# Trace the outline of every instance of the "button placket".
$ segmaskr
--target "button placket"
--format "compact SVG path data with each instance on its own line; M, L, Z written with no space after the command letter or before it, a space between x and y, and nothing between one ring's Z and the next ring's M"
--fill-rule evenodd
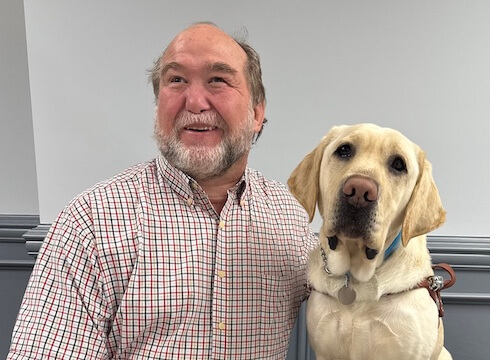
M222 211L220 218L217 225L217 242L216 247L215 272L213 296L213 320L214 318L216 336L214 340L217 342L217 348L222 348L222 347L227 335L229 326L227 316L227 294L228 282L226 270L227 232L226 225L226 206Z

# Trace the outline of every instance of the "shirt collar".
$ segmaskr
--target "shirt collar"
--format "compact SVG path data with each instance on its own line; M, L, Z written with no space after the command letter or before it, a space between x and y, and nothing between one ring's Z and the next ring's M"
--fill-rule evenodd
M157 170L160 182L164 183L170 187L174 191L181 196L185 198L192 196L192 192L191 183L195 181L189 176L183 172L179 170L169 163L163 155L159 155L156 160Z
M200 188L197 182L190 176L171 165L165 157L160 154L156 160L157 169L160 180L166 183L178 194L186 198L193 195L193 190ZM240 201L245 197L247 185L250 177L250 170L247 166L244 173L240 179L228 192L230 194L235 194L237 200Z

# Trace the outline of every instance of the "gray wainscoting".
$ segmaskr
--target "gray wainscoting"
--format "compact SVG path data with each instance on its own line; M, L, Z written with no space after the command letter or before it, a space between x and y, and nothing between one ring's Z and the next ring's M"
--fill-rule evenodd
M488 360L487 342L490 331L490 238L482 237L463 237L429 236L428 245L434 263L446 262L452 265L456 272L457 278L456 284L451 288L442 292L445 310L445 317L446 345L455 360ZM0 297L0 318L4 320L0 326L0 358L4 358L7 354L12 329L25 287L41 244L49 229L49 224L39 224L38 216L22 216L0 215L0 287L2 291ZM306 303L304 302L292 333L287 360L314 360L315 356L308 344L305 322Z
M0 215L0 320L0 359L5 359L10 343L11 333L19 308L35 259L26 252L26 242L23 236L28 230L36 227L39 223L39 216L28 216Z

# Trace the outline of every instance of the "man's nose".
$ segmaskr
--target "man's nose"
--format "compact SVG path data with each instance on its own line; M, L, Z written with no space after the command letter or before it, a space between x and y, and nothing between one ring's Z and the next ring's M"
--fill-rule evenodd
M205 87L199 84L192 84L187 88L186 97L186 109L190 112L198 114L210 109L210 106L208 98L208 93L205 88Z

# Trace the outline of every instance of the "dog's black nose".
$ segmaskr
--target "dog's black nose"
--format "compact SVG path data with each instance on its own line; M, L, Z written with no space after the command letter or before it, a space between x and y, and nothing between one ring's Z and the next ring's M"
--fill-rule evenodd
M378 250L367 247L366 246L365 252L368 259L371 260L375 258L378 253Z
M328 237L329 246L331 250L335 250L338 244L338 238L335 236L331 237Z

